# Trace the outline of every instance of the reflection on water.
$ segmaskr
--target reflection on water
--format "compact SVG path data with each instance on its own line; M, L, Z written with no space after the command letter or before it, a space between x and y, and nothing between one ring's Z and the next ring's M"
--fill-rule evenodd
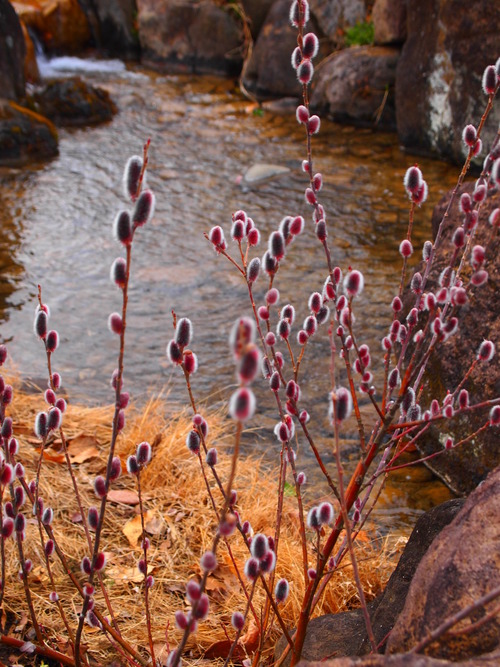
M303 195L305 181L299 165L304 155L304 136L293 115L252 114L231 82L216 79L161 76L137 69L88 74L92 82L106 86L121 110L112 123L98 128L60 130L60 156L49 163L0 172L1 221L1 339L11 340L10 353L23 375L44 376L43 354L31 331L38 282L52 311L51 325L59 331L62 342L54 360L71 397L91 402L112 400L109 379L116 363L117 345L106 326L108 313L119 308L120 296L109 282L109 267L122 250L112 237L112 223L118 209L124 206L121 183L122 166L132 153L140 153L145 138L152 137L148 183L158 197L154 220L137 234L134 249L128 325L126 387L136 399L170 382L174 403L184 403L184 384L166 363L164 351L172 332L171 311L192 318L195 334L192 347L199 354L200 368L193 384L198 397L228 394L227 386L234 382L234 368L225 341L234 318L249 311L244 285L224 258L215 256L202 234L220 223L228 236L232 211L244 207L266 238L285 214L303 214L308 223L306 231L290 248L277 279L282 302L294 301L300 323L306 315L308 294L321 288L327 273ZM395 136L339 126L324 121L315 144L316 168L324 174L322 200L327 211L334 264L363 270L366 286L356 314L361 340L376 350L387 325L388 308L398 284L400 262L397 248L406 231L407 208L401 180L412 158L399 152ZM320 438L329 439L325 399L330 385L328 343L325 331L309 345L307 370L302 385L305 403L320 426ZM432 206L456 179L455 171L445 164L418 159L430 186L429 202L417 216L414 245L418 248L429 235ZM238 177L253 164L263 162L289 167L288 173L245 192L237 185ZM264 279L256 284L257 299L265 293ZM269 448L269 430L256 446ZM346 448L354 447L354 433L347 433ZM275 419L262 416L261 424L269 428ZM258 397L263 406L269 400L263 388Z

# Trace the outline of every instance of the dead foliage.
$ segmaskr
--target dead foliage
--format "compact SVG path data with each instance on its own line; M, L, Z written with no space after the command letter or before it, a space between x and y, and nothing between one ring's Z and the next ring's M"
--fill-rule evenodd
M185 440L192 423L188 412L167 418L168 397L152 398L143 410L127 409L127 425L117 444L125 472L125 459L145 439L153 445L153 460L141 477L145 498L146 530L151 541L149 572L156 580L150 593L155 644L159 658L166 659L167 639L175 647L181 635L174 622L175 610L190 608L184 594L186 580L200 577L199 557L212 543L216 522L198 459L186 449ZM137 492L134 481L125 473L114 484L110 496L102 544L109 560L103 577L123 637L146 655L147 639L143 599L143 577L137 569L141 531ZM237 533L219 548L219 567L207 580L212 612L189 642L190 655L196 660L208 651L211 658L222 657L235 633L230 624L231 612L246 608L236 569L242 572L248 553L241 537ZM95 476L104 472L111 431L112 406L91 408L69 405L63 426L84 507L98 504L91 485ZM41 492L46 506L51 506L55 514L53 528L74 572L84 582L79 563L88 551L81 518L61 450L61 441L55 437L43 454ZM252 457L240 459L236 483L239 517L250 520L254 532L273 534L276 515L277 472L263 469L260 461ZM30 579L36 613L50 644L60 651L69 651L65 631L55 605L49 602L50 584L45 568L36 521L32 516L28 521L25 549L34 566ZM304 583L295 499L286 496L276 576L289 579L291 592L282 612L288 626L293 628L297 621ZM359 565L368 600L380 593L394 566L394 540L377 541L369 530L358 538ZM14 433L20 442L20 458L26 467L28 480L33 477L40 449L32 427L35 413L44 407L43 397L16 392L10 413L14 420ZM17 620L10 632L21 638L29 623L13 540L7 540L7 573L3 613L14 613ZM335 574L314 615L339 611L357 606L357 593L347 559ZM219 448L219 477L225 481L229 468L233 426L220 411L206 415L210 428L207 444ZM81 600L56 558L52 560L57 590L71 623L75 623ZM118 656L99 630L86 627L83 640L97 661L107 665ZM241 655L255 643L258 619L250 617L243 634ZM219 508L222 498L207 467L207 478ZM267 643L270 648L281 631L275 621ZM265 597L259 591L253 602L258 616ZM102 595L98 592L95 605L104 610ZM310 550L310 565L314 564L314 555Z

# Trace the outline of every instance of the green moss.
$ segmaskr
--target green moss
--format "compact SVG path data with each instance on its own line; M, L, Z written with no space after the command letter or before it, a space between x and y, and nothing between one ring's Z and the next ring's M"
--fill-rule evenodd
M363 45L371 45L374 41L374 27L373 22L359 22L355 25L347 28L345 32L345 40L346 46Z

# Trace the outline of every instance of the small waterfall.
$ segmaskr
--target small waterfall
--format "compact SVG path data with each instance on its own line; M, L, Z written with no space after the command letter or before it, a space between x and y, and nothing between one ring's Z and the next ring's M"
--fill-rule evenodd
M125 63L118 59L97 59L91 58L87 59L74 56L62 56L50 57L45 53L43 45L37 34L33 31L29 29L29 33L34 45L38 68L42 78L69 76L77 74L108 73L123 73L126 69Z

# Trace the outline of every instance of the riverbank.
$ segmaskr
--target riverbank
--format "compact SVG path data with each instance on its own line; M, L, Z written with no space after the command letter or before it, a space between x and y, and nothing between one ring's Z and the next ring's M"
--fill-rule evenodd
M128 411L127 425L117 444L123 470L122 477L113 484L103 536L103 547L107 560L104 578L123 637L139 650L148 646L141 589L143 578L136 566L141 555L138 499L133 479L125 473L125 459L143 439L153 444L153 462L140 477L145 506L145 529L151 543L148 572L156 580L150 594L154 632L153 636L158 657L163 660L166 652L165 632L168 627L168 641L176 645L182 633L175 627L174 612L185 609L184 590L187 579L200 577L199 557L210 545L217 525L197 458L184 445L192 421L186 412L167 419L168 396L152 398L144 409ZM213 660L224 657L227 646L225 631L234 611L244 611L246 598L238 582L236 567L241 573L248 553L239 534L229 539L230 551L221 544L218 569L208 579L207 590L211 600L211 613L190 642L190 659L196 660L211 648ZM85 508L97 503L91 481L104 472L111 429L112 406L90 408L69 404L63 423L69 454ZM64 460L60 439L55 435L43 452L39 494L54 511L53 530L73 572L79 577L79 563L87 551L82 522ZM237 509L242 521L249 518L254 532L272 533L276 515L277 473L253 457L243 457L239 462L235 488L238 493ZM373 523L359 536L357 551L364 591L370 600L382 590L407 540L400 536L380 538ZM289 579L291 592L282 614L289 628L297 624L303 580L295 498L285 496L277 576ZM40 550L37 524L31 518L26 529L25 554L34 563L30 581L37 617L61 652L66 652L65 631L55 605L47 602L51 587ZM19 460L23 462L28 480L33 478L39 456L39 443L33 431L34 415L45 406L41 394L23 394L14 381L14 401L9 412L14 421L14 435L20 443ZM22 584L15 575L19 567L14 541L7 541L7 584L5 588L4 612L11 623L10 637L24 638L25 625L20 622L25 605ZM357 592L348 558L335 575L336 580L318 606L315 615L343 611L357 604ZM223 482L227 478L235 429L222 412L208 412L209 446L218 445L217 472ZM71 620L79 603L73 588L59 563L52 567L59 598ZM86 626L84 642L103 664L109 664L116 656L101 632ZM255 649L255 622L249 619L242 641L249 653ZM270 653L280 632L277 624L265 643ZM304 486L305 499L317 500L314 489ZM216 503L221 504L217 487L209 481ZM259 610L264 598L260 591L253 602ZM96 593L96 608L104 608L100 593Z

